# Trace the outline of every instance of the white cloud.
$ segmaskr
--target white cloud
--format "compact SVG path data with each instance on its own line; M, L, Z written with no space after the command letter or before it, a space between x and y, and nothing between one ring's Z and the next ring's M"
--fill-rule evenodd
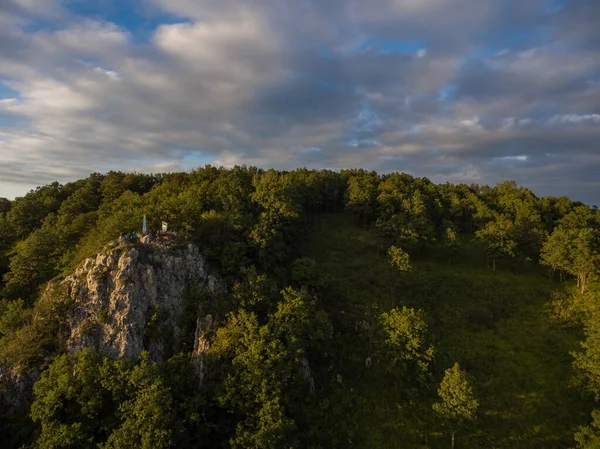
M409 170L441 180L494 180L501 175L530 181L534 170L549 166L544 153L576 152L579 156L592 153L600 135L598 110L600 85L587 83L583 77L600 71L598 50L589 47L566 51L557 42L536 43L536 48L513 48L473 62L467 56L482 48L479 36L499 31L512 18L525 25L541 2L460 0L456 2L376 0L372 3L358 2L271 0L237 3L220 0L148 0L154 7L182 17L181 22L160 25L142 45L128 31L112 23L79 18L68 14L53 17L60 3L20 3L0 15L0 74L17 93L0 101L0 118L8 117L0 129L0 179L29 184L32 180L69 179L112 168L154 171L184 169L195 159L229 166L242 163L281 167L351 167ZM392 42L417 36L424 47L412 54L348 51L373 37ZM27 32L36 4L54 27ZM598 163L574 159L571 173ZM451 85L453 94L440 101L438 93ZM516 165L515 177L501 170ZM516 163L492 164L500 158ZM543 116L550 109L554 117Z
M184 63L199 76L208 76L212 82L221 83L225 81L256 84L275 80L280 73L278 73L277 61L281 51L277 44L276 37L271 34L267 24L262 23L256 15L248 15L234 21L218 21L210 23L184 23L160 26L153 40L158 49Z
M110 70L105 69L101 67L94 67L93 70L101 74L111 80L115 81L119 81L123 78L122 77L118 72Z
M526 155L520 155L516 156L504 156L495 158L493 159L504 161L518 161L523 162L528 160L528 156Z

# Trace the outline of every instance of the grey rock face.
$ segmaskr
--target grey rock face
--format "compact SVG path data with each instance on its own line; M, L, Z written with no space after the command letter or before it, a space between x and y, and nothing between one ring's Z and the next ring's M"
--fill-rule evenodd
M198 380L199 387L201 388L204 380L205 372L204 360L210 348L210 334L214 331L213 327L214 325L212 315L208 314L197 318L195 334L194 348L192 354L192 367L194 371L194 374Z
M32 394L32 389L34 384L38 379L40 374L38 370L34 370L21 374L11 371L8 367L0 365L0 403L9 409L5 411L13 412L22 407L31 400Z
M67 347L69 351L76 351L86 347L90 347L112 358L137 358L143 350L148 350L151 360L161 362L167 344L178 338L180 331L179 325L183 306L183 300L186 289L194 285L203 285L209 292L219 289L219 282L207 272L204 260L197 246L153 241L143 237L137 245L117 244L109 250L86 260L74 273L63 281L74 304L69 321L69 332Z
M306 356L301 357L301 371L303 374L309 385L309 393L314 395L315 391L315 382L313 377L311 373L311 370L309 362Z
M147 350L151 361L164 362L165 353L180 335L180 319L183 312L186 289L199 285L210 293L216 293L223 288L218 279L207 273L205 262L198 248L192 244L155 240L145 237L133 245L122 239L107 246L108 250L85 260L72 275L60 282L72 304L67 320L66 351L74 352L89 347L114 359L139 357L143 350ZM39 377L39 371L35 369L20 374L14 367L0 365L0 402L12 410L17 410L31 401L32 387ZM212 329L212 316L205 314L198 319L191 365L201 385L205 372L203 360L209 348L209 335ZM51 291L47 288L41 299Z

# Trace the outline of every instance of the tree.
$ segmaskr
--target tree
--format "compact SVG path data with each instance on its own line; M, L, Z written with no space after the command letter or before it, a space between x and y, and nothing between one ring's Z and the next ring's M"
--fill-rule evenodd
M516 248L521 255L535 259L538 257L540 249L545 238L546 234L542 224L542 218L540 212L541 208L539 201L531 191L524 187L518 187L515 181L506 181L497 185L493 190L493 194L495 201L501 212L511 219L513 223L513 236L516 244Z
M410 262L410 256L405 251L400 248L395 246L391 246L388 250L388 254L390 258L390 266L392 270L396 270L402 272L409 272L412 268ZM396 295L396 276L393 276L390 283L393 301L392 306L395 305Z
M473 421L476 417L476 413L479 405L478 401L474 398L473 393L466 374L456 362L453 367L446 370L438 392L441 401L433 404L433 409L449 422L452 427L451 447L454 448L455 434L455 427L464 425L466 422Z
M574 358L573 367L578 375L577 382L582 384L598 398L600 397L600 325L597 318L594 317L586 321L585 331L586 339L580 343L583 351L571 353Z
M100 371L103 382L102 386L112 393L113 397L121 399L115 414L119 421L118 426L110 433L106 442L101 448L106 449L155 449L166 448L172 445L174 421L173 419L174 405L169 389L162 380L158 365L149 363L147 359L147 353L142 353L141 361L132 368L128 361L122 362L105 360Z
M598 237L597 233L590 229L585 228L579 231L574 241L574 246L573 250L572 263L570 272L577 277L579 287L582 294L584 294L589 283L597 274L599 270L600 258L600 254L598 250Z
M31 321L31 310L25 307L25 303L21 298L13 301L5 300L0 301L0 337L7 335L15 335L13 334Z
M130 360L113 361L89 349L85 349L79 353L62 355L56 358L34 386L34 400L31 406L31 418L40 424L41 430L36 442L36 447L43 448L69 447L84 448L96 445L104 449L121 449L130 448L157 449L171 446L174 425L172 410L174 406L169 389L164 385L158 365L148 363L144 352L139 363L135 364Z
M313 258L303 257L295 260L292 265L291 272L292 280L296 282L301 286L306 286L312 288L320 286L321 275L318 264Z
M99 219L98 228L102 233L102 238L104 242L116 238L123 233L130 233L135 230L140 230L142 217L145 212L143 198L139 195L130 191L126 191L117 199L109 203L105 203L99 210Z
M42 283L47 281L56 275L59 252L59 238L53 226L49 224L35 231L24 241L18 245L16 253L11 259L9 266L10 270L4 277L6 281L5 292L6 296L15 299L19 297L31 301L37 289Z
M393 238L400 244L406 247L419 246L426 242L434 239L435 233L433 218L437 216L442 209L436 190L427 178L415 178L406 174L391 173L383 177L379 187L379 217L377 221L377 228L385 235Z
M367 225L373 218L375 214L377 203L377 190L380 180L378 175L374 172L369 172L365 170L349 170L341 173L348 176L348 186L346 190L346 208L357 215L361 226Z
M259 325L256 314L243 311L230 315L226 326L217 330L215 341L211 348L211 354L215 357L231 361L225 370L227 374L222 384L221 391L217 392L217 400L223 406L235 410L237 415L241 417L229 442L232 447L270 448L282 446L284 441L290 438L290 431L296 427L294 421L285 415L281 402L282 378L286 373L282 366L282 360L285 356L285 349L279 341L270 341L268 327Z
M565 224L561 224L551 235L542 248L542 263L552 268L567 272L577 278L577 284L582 294L586 291L589 284L598 274L600 261L600 236L598 231L592 227L567 228Z
M26 302L21 300L4 303L1 310L3 314L0 325L3 336L0 340L0 365L11 366L11 371L21 374L31 370L40 368L47 357L55 352L60 338L60 332L64 331L66 321L69 316L71 302L68 297L65 286L52 281L45 289L43 294L30 309L25 308Z
M427 326L425 322L425 315L423 311L404 307L400 310L395 308L388 313L383 313L380 318L380 322L384 332L385 344L387 348L387 352L394 366L399 367L403 370L406 370L405 363L411 363L415 365L416 369L416 375L420 377L427 371L434 356L434 347L427 342Z
M307 396L311 382L306 367L312 354L320 354L324 340L329 338L332 331L327 315L316 308L315 302L301 292L289 288L284 290L276 311L270 315L267 323L261 326L256 315L243 310L229 316L226 326L217 330L216 337L210 351L212 356L231 363L225 367L226 376L216 397L220 404L234 410L239 419L230 441L231 447L255 448L296 447L294 443L300 432L292 432L299 426L296 418L299 414L303 423L308 419L306 407Z
M543 245L541 252L541 263L549 267L554 271L558 271L562 282L563 273L570 272L572 252L570 238L568 233L563 227L557 227L554 231Z
M388 253L390 257L392 266L396 268L399 271L411 271L410 256L405 251L400 248L395 246L391 246L388 250Z
M12 206L12 202L6 198L2 197L0 197L0 214L4 214L10 211L10 210Z
M255 190L251 196L252 200L261 210L258 221L250 232L250 239L257 251L261 260L263 268L275 268L281 265L291 247L297 240L301 227L298 222L302 212L302 208L299 199L298 185L293 184L293 177L285 172L278 172L274 170L270 170L265 173L255 175L253 179Z
M588 426L580 426L577 432L575 433L574 438L577 443L576 449L600 449L600 410L594 410L592 413L592 423Z
M476 232L476 238L482 242L486 250L488 257L491 258L494 272L496 268L496 259L504 255L513 256L516 245L513 234L514 228L513 222L507 217L503 215L496 214L495 218L487 223L486 226Z
M104 405L105 399L98 374L98 370L102 360L101 356L89 350L85 350L76 356L64 355L56 358L34 386L34 400L31 406L31 416L33 420L40 423L41 431L37 441L37 446L41 448L72 447L84 447L94 436L99 434L102 430L99 413Z
M255 267L251 266L252 267L239 269L241 280L234 284L232 290L232 296L238 308L242 308L248 311L254 311L260 315L279 301L279 293L276 282L265 274L258 274Z
M447 250L449 259L448 260L449 264L453 260L457 253L459 248L460 241L457 233L454 227L450 226L450 227L445 228L444 235L444 243Z
M10 250L16 238L16 232L12 223L6 218L5 214L0 212L0 277L2 277L8 270L10 260L9 257Z
M11 210L7 213L7 217L15 227L16 233L20 238L24 238L42 224L44 218L50 213L58 210L64 197L63 188L57 181L46 186L37 188L27 193L24 197L16 198L12 203Z

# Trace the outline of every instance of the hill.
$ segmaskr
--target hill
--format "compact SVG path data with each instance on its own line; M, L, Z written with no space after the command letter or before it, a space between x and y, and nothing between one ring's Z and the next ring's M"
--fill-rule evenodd
M384 251L385 243L375 232L353 226L351 216L341 214L323 216L306 252L318 262L321 272L332 283L329 287L333 299L326 311L346 325L347 332L342 337L348 358L358 362L374 355L366 337L349 326L398 305L421 309L427 313L429 333L436 346L436 381L441 381L442 370L458 360L474 378L473 385L480 401L480 415L478 420L457 436L457 447L571 447L574 429L588 420L592 403L575 389L569 387L572 373L570 352L577 349L582 332L558 326L547 312L546 305L556 285L543 271L535 268L493 271L469 260L474 254L457 254L451 262L425 257L413 263L412 271L399 274L389 269L389 262ZM431 413L431 404L438 398L435 389L427 389L416 404L410 401L381 367L375 365L369 369L347 370L348 381L365 401L361 408L360 427L364 437L364 447L448 447L448 438L443 426Z
M399 173L381 175L363 170L323 171L301 169L290 172L241 167L229 170L207 166L189 173L146 175L118 173L95 174L74 183L43 186L14 201L3 201L0 213L0 429L7 447L297 447L326 448L448 447L453 439L457 447L568 447L591 448L600 441L600 415L593 399L600 394L600 344L598 276L600 272L600 216L595 208L563 198L540 198L509 180L494 187L441 184ZM150 234L140 236L143 215L147 215ZM161 232L162 222L168 222L168 233Z

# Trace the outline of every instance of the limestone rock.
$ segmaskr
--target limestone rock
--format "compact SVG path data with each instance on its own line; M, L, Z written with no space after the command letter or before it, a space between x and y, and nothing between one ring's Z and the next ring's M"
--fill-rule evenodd
M187 288L198 284L213 292L220 288L218 280L207 273L205 262L196 245L168 242L163 242L144 237L134 245L119 241L108 250L84 261L71 276L64 279L68 294L74 303L68 322L69 328L67 347L69 351L76 351L88 346L113 358L137 358L143 350L148 350L151 360L161 362L168 344L178 338L180 331L179 325L182 311L184 294Z
M309 362L306 356L304 354L301 360L301 371L303 374L309 385L309 393L314 395L315 391L315 383L314 378L311 373L311 370Z
M194 346L192 354L192 366L195 375L198 380L199 386L201 389L203 382L205 373L204 370L204 360L210 348L210 335L214 330L212 314L206 314L208 315L197 317Z

